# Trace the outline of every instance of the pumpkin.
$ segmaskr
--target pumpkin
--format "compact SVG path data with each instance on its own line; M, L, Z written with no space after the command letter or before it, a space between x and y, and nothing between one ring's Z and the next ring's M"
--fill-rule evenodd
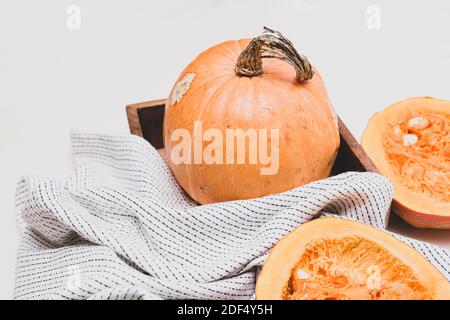
M202 53L182 72L170 93L166 103L163 130L165 148L169 166L181 186L193 199L202 204L231 200L252 198L284 191L329 176L339 145L339 135L336 117L331 106L324 84L318 72L311 65L306 57L297 53L290 42L278 32L266 28L262 35L253 39L232 40L214 46Z
M385 232L355 221L335 218L320 218L299 226L281 240L274 246L264 264L256 285L256 298L263 300L370 300L401 299L450 299L450 285L443 275L417 251Z
M393 208L404 220L415 227L449 229L450 225L450 102L429 97L421 97L400 101L373 116L369 121L362 137L362 146L374 163L378 170L394 184L394 195Z

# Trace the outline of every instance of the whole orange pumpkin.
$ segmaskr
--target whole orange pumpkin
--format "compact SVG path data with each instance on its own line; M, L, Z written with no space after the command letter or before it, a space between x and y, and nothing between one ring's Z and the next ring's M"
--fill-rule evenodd
M331 106L323 81L318 73L304 56L297 53L291 42L278 32L265 28L262 35L253 39L232 40L214 46L202 53L181 73L166 102L164 125L164 141L169 165L180 185L197 202L204 204L230 200L252 198L284 191L329 176L339 145L339 135L336 116Z

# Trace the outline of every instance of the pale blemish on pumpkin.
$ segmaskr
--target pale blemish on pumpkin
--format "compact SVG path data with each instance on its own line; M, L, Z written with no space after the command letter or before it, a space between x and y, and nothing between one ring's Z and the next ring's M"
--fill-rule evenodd
M183 79L176 83L175 87L174 88L170 97L170 104L171 106L175 104L180 102L184 94L188 91L193 80L195 79L196 75L195 73L188 73Z

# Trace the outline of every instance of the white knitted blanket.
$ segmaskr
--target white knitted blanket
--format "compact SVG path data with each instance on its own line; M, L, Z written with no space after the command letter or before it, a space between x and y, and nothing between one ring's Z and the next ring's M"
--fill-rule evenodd
M322 214L332 214L360 221L379 228L385 228L392 194L390 184L381 176L370 173L347 173L281 193L252 200L238 201L199 206L192 202L181 189L158 152L144 140L135 136L116 136L74 133L72 139L76 169L66 182L60 182L33 176L24 177L17 186L16 206L22 228L22 237L17 259L15 299L171 299L182 298L205 299L247 299L252 297L258 268L262 265L271 247L280 239L297 226ZM428 244L401 238L417 249L450 279L450 256L448 251Z

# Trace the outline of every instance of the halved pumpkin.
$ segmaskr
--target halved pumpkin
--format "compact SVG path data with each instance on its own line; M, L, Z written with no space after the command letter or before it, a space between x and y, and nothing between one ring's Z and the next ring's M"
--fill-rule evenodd
M358 222L335 218L319 218L298 227L277 243L267 258L256 284L256 298L260 300L301 300L312 299L341 300L428 299L450 299L450 285L444 276L420 254L411 247L398 240L387 233Z
M374 163L378 170L394 184L394 197L393 206L396 212L406 221L416 227L450 229L450 102L427 97L407 99L396 103L381 112L375 114L369 121L362 137L362 146Z

